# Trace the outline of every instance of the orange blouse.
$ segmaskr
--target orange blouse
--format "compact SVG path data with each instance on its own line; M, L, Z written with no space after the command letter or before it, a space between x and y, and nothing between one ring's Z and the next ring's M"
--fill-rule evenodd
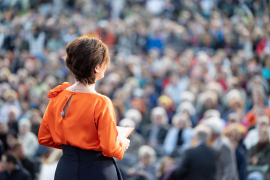
M38 138L39 144L60 149L62 144L75 146L87 150L102 151L103 155L109 157L115 157L121 161L124 154L125 146L123 142L117 139L118 133L116 127L116 121L113 104L110 99L105 96L99 94L78 92L73 92L65 89L72 84L66 82L51 90L46 97L51 98L46 110L39 130ZM66 103L71 96L72 96L65 118L61 114Z

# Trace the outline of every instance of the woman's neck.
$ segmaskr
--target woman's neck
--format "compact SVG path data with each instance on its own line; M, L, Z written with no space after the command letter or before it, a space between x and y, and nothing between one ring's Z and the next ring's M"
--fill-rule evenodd
M70 85L70 88L67 88L73 91L81 92L96 93L95 88L95 83L93 84L84 85L84 84L77 81L78 82L74 83L71 87Z
M95 90L95 83L93 84L88 84L84 85L84 84L78 81L77 81L73 84L76 85L78 87L90 88L94 88Z

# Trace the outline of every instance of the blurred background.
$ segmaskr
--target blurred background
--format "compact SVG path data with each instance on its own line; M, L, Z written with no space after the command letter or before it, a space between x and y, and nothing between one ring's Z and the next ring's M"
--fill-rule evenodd
M270 130L269 126L270 108L270 37L269 0L99 0L0 0L0 143L0 156L8 151L17 161L10 161L2 157L0 170L4 172L12 167L11 162L27 171L31 180L52 180L58 160L61 156L62 151L39 145L37 138L40 124L49 101L47 97L48 91L65 82L75 83L75 79L68 70L62 57L65 56L65 46L75 38L84 35L91 37L97 36L109 47L111 63L103 79L97 82L97 91L111 98L114 105L117 121L120 126L130 126L136 129L130 136L131 144L122 161L118 163L125 180L169 180L173 169L180 167L185 155L185 150L196 147L196 127L202 123L210 128L208 146L220 151L215 146L216 138L225 138L230 155L227 159L231 168L231 174L235 173L235 177L225 178L226 171L219 180L230 180L237 179L270 180L270 145L269 140ZM217 174L217 170L207 173ZM224 159L222 152L219 157Z

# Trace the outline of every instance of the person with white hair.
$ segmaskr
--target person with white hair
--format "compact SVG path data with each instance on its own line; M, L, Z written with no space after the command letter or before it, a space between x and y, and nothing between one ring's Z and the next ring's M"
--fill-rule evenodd
M195 136L196 144L193 148L186 150L183 156L183 159L180 165L176 169L173 173L173 175L175 179L187 180L196 180L200 179L215 180L215 175L216 167L215 163L216 159L216 153L214 149L210 147L207 146L208 140L209 142L211 132L210 128L205 125L199 125L193 130L195 131L194 136Z
M220 118L220 116L221 116L219 111L215 109L210 109L206 111L205 112L203 115L203 119L207 119L212 117L216 117Z
M139 161L134 167L129 169L127 173L128 176L134 178L134 179L147 180L156 180L156 176L157 170L154 164L156 160L156 153L154 149L149 146L145 145L140 148L138 153L140 161L139 159Z
M219 101L217 93L212 91L204 91L198 96L197 105L196 110L197 108L198 119L200 120L202 119L205 112L210 109L214 109L218 110L222 115L224 111L224 109L223 105L219 103Z
M21 140L21 141L23 145L23 149L25 153L25 155L29 158L33 158L35 155L38 149L39 145L38 140L35 134L30 131L31 129L31 122L27 119L21 119L19 122L19 134L18 139Z
M141 133L141 129L140 127L142 119L142 115L140 111L136 109L129 109L125 114L125 118L127 118L133 120L135 123L135 130L139 133Z
M192 123L192 126L195 127L197 125L198 119L195 107L194 106L191 102L187 101L183 101L185 102L181 102L178 107L176 111L178 112L176 113L186 113L189 117Z
M142 116L139 110L135 109L129 109L125 114L125 118L127 118L132 120L136 123L134 124L137 125L141 123L142 117Z
M193 92L189 91L183 91L180 95L180 100L181 104L183 102L189 102L194 103L195 99L195 96Z
M216 150L217 154L216 161L216 180L238 180L236 161L233 145L232 145L227 137L221 135L223 128L223 124L221 119L217 117L212 117L208 119L203 121L202 123L210 128L212 132L211 131L211 136L210 140L212 143L212 147Z
M168 117L167 113L164 108L160 107L155 107L157 108L153 108L151 112L151 124L150 124L145 127L144 134L147 144L153 147L158 145L162 145L168 131L167 127L168 123Z
M191 126L191 122L187 114L177 114L173 117L172 124L173 122L173 127L170 128L168 132L164 141L163 147L166 155L177 156L182 154L185 150L189 148L193 137L193 130Z

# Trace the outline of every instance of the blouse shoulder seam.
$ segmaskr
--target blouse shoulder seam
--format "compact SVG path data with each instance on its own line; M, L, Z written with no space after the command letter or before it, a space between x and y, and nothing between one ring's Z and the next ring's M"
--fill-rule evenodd
M105 102L107 105L110 105L110 100L107 96L101 95L101 97Z

